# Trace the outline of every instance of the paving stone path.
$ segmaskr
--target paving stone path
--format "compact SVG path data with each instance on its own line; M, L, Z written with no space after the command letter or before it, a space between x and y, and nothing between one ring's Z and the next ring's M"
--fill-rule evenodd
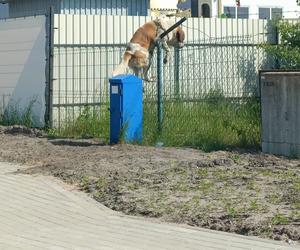
M290 246L283 243L201 229L170 224L162 224L139 218L134 218L112 211L93 200L83 193L77 191L50 177L37 177L17 174L13 172L23 167L0 162L0 250L21 249L27 250L38 249L61 250L65 249L80 250L98 249L103 250L154 250L159 249L182 250L186 249L193 250L227 249L238 250L254 249L261 250L267 249L276 250L300 249L299 245Z

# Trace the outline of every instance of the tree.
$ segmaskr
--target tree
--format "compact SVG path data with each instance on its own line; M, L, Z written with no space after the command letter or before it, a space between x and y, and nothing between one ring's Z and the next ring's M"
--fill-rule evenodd
M281 69L300 69L300 22L295 23L291 23L286 21L277 21L276 24L280 37L280 44L276 45L271 45L267 44L263 45L263 47L267 53L275 58L279 63Z

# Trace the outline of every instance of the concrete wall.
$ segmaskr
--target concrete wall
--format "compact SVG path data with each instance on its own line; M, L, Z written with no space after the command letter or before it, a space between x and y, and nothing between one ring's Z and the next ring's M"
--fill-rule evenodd
M261 78L261 89L262 111L262 146L263 152L288 156L300 156L300 135L299 131L300 127L300 71L296 72L276 72L262 73Z
M43 126L45 113L45 96L46 78L45 74L46 64L46 19L43 15L38 17L34 17L0 20L0 111L5 112L17 110L22 113L30 104L30 102L35 101L33 107L33 114L35 122L34 126Z

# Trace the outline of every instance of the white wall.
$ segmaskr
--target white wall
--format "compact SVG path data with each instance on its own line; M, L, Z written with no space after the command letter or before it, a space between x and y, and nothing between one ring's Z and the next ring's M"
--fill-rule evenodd
M35 100L32 112L34 117L35 126L43 126L45 113L45 98L46 76L45 72L46 66L46 19L43 15L38 17L33 17L12 19L0 20L0 109L5 110L15 106L21 112L28 107L31 101Z
M297 0L241 0L241 7L249 7L250 19L254 19L258 18L258 8L261 7L278 7L283 9L283 17L286 18L299 18L300 16L300 6L297 6L296 1ZM236 6L236 0L222 0L222 12L223 10L223 6ZM215 4L214 5L214 12L217 13L216 9L217 3L216 5L217 0L214 0ZM298 11L298 13L296 12L294 11Z

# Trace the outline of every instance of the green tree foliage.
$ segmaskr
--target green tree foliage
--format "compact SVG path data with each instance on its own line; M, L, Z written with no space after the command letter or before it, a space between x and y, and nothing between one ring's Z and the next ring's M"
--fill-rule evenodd
M280 36L280 45L272 45L266 44L262 47L273 57L278 60L281 69L300 69L300 22L296 23L292 23L281 21L276 22Z

